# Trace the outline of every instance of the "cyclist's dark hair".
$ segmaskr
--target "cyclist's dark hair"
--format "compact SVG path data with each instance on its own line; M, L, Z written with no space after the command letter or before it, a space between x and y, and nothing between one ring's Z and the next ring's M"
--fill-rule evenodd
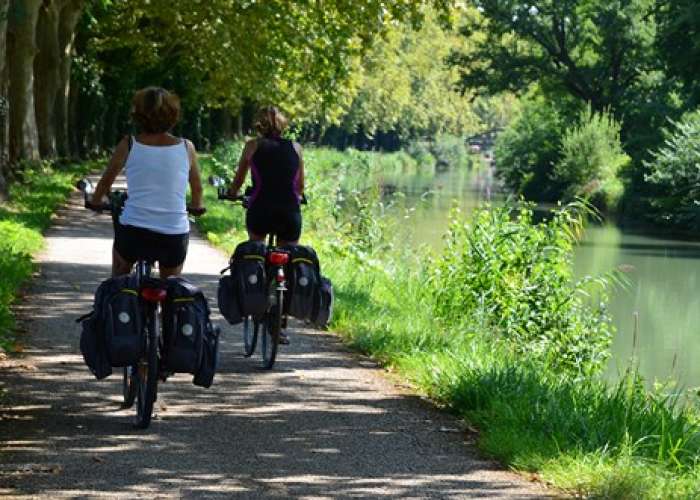
M136 92L133 98L131 116L136 125L144 132L149 133L162 133L170 131L177 123L180 117L180 101L178 96L160 87L147 87Z

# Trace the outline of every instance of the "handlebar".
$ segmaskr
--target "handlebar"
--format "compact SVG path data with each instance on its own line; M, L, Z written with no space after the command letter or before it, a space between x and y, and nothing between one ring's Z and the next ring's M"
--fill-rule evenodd
M226 187L218 187L217 192L217 196L219 200L225 200L235 202L240 202L242 206L247 207L251 196L245 195L231 196L228 191ZM307 205L308 201L305 195L302 195L300 202L303 205Z
M208 177L208 184L217 188L217 196L219 200L225 200L234 202L239 202L245 208L247 208L250 199L250 195L252 191L252 187L249 186L246 190L244 195L232 196L229 193L227 186L230 186L231 182L228 179L214 175ZM306 205L308 204L306 196L303 193L299 204Z
M126 195L126 191L122 191L118 190L110 192L110 202L100 203L102 204L93 204L91 201L91 197L94 191L93 183L87 178L79 181L76 186L84 195L84 207L99 213L104 212L113 213L114 208L113 200L115 196ZM189 214L196 217L206 214L206 207L197 208L189 206L187 208L188 215Z

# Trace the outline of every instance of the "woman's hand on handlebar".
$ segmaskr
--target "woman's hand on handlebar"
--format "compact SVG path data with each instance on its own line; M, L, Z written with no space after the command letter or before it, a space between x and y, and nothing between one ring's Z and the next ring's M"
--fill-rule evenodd
M188 206L187 209L188 213L194 216L201 216L205 214L207 210L206 207L194 207Z
M100 213L104 211L110 212L113 206L109 203L94 203L92 197L86 194L84 198L84 204L85 208L89 209L96 212Z

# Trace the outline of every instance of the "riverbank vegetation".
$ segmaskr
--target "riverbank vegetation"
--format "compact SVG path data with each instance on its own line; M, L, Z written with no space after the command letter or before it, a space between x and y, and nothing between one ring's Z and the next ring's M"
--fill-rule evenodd
M438 403L461 416L478 429L478 443L484 451L518 470L534 472L544 481L571 492L605 498L692 498L700 493L700 413L663 389L649 391L632 368L617 384L609 385L599 377L608 357L613 328L606 308L608 295L625 280L614 274L575 280L572 270L573 251L589 209L580 203L569 206L538 223L529 204L483 207L470 216L456 212L441 251L406 245L408 224L386 214L401 209L401 199L382 198L380 187L366 182L399 158L375 153L347 152L307 148L310 205L304 211L304 239L319 251L323 270L334 282L337 300L333 328L351 344L393 368ZM245 235L242 209L215 203L213 189L206 194L213 208L200 222L211 241L230 251ZM208 172L228 173L241 145L220 149L204 164Z
M11 190L12 202L0 203L0 294L0 348L7 350L12 348L14 321L10 309L21 287L31 275L34 269L32 257L43 245L42 232L48 228L55 210L62 203L73 188L74 182L80 174L88 172L93 165L89 164L56 166L46 162L42 162L24 166L22 179L13 184Z

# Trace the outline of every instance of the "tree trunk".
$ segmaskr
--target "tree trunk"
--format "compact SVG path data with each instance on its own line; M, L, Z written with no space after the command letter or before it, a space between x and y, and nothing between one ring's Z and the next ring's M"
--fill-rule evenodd
M69 149L71 156L80 157L81 155L81 145L79 139L79 116L78 111L81 98L80 86L75 82L73 82L71 77L72 83L69 88L68 105L68 127L67 132Z
M10 0L0 0L0 201L5 201L8 197L6 176L8 161L7 139L8 105L7 95L8 79L8 73L6 65L6 43L7 17Z
M53 124L53 114L59 83L59 69L60 57L58 43L58 27L62 0L44 0L43 4L39 10L39 16L36 30L37 54L34 61L34 88L35 110L39 143L39 150L42 157L54 157L56 153L56 147L55 132Z
M36 128L33 88L34 84L34 61L37 51L35 41L35 32L41 0L11 0L7 36L7 51L9 74L9 90L8 94L10 104L9 115L9 163L14 163L22 159L38 159L38 138Z
M61 9L58 28L59 72L58 90L54 107L54 126L56 138L56 151L60 157L69 157L71 151L68 130L69 103L72 61L76 27L81 16L84 5L84 0L68 0Z
M241 109L237 115L236 120L236 134L238 138L242 138L244 134L243 133L243 110Z
M232 139L233 133L232 114L228 108L223 108L221 111L221 134L224 141L228 141Z

